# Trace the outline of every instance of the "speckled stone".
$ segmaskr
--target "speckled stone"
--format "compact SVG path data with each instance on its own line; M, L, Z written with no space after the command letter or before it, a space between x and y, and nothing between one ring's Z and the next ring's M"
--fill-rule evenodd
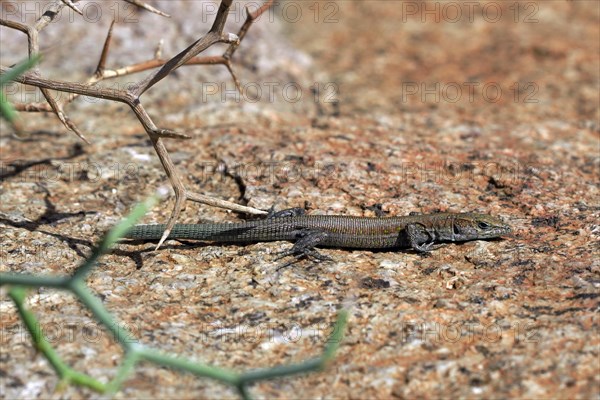
M189 142L166 141L181 174L192 190L262 208L306 207L311 212L374 216L376 211L401 215L411 212L476 211L499 215L514 225L514 237L496 241L446 245L426 257L409 252L322 250L335 261L317 264L305 262L277 272L277 254L290 245L282 242L236 246L168 242L157 252L152 244L122 244L103 258L88 280L90 287L142 343L183 356L239 371L299 361L320 354L339 307L350 309L349 327L336 359L325 372L255 384L250 390L258 398L597 398L600 394L599 335L600 243L598 86L599 72L599 10L597 2L484 2L475 4L473 20L449 21L454 14L440 2L439 21L423 10L425 2L321 2L317 17L313 2L300 2L301 18L293 23L282 2L274 11L275 19L258 21L233 62L242 82L299 83L305 96L296 104L278 95L273 101L222 102L214 97L203 101L203 82L232 82L220 67L186 67L151 90L144 103L160 125L192 134ZM103 102L73 104L66 109L93 144L85 146L49 115L24 114L29 135L20 141L10 136L2 122L0 243L1 271L70 274L85 257L94 242L140 200L168 181L142 129L124 106ZM56 348L69 364L103 381L113 378L122 356L121 350L71 295L42 289L32 291L28 302L46 328L54 327ZM0 391L5 398L88 398L90 391L72 386L56 393L57 376L31 345L4 291L0 303L1 328ZM168 55L195 40L200 2L152 2L174 14L171 21L141 12L139 25L117 24L112 66L149 57L157 40L163 36ZM46 56L42 69L65 79L84 79L96 61L109 18L80 35L75 24L56 24L42 41ZM233 398L236 393L214 382L143 363L116 398ZM239 215L189 203L180 222L236 220ZM172 197L145 217L147 223L166 221L173 203ZM16 35L21 53L9 53L2 26L2 65L25 52L25 37ZM472 101L466 93L452 102L455 87L476 87ZM482 87L503 89L497 102ZM58 37L77 46L52 47ZM503 15L493 22L495 6ZM138 40L152 30L154 39Z

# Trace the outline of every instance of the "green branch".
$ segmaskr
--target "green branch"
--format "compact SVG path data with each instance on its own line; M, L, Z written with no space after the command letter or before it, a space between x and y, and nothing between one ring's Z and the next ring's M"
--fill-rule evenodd
M63 383L71 383L88 387L98 392L102 393L106 390L106 386L88 375L77 372L64 363L58 354L44 336L37 319L33 313L25 308L24 303L26 295L26 291L23 287L15 286L9 292L9 296L13 301L22 320L31 336L35 348L42 353L56 372Z

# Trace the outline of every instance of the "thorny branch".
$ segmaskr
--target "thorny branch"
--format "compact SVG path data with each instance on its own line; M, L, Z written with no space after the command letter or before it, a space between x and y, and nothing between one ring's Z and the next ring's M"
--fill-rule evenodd
M108 69L105 65L111 41L114 22L110 26L95 73L85 84L79 83L44 79L38 69L19 77L16 82L40 88L47 102L16 105L16 110L30 112L53 112L68 130L72 131L83 140L89 143L76 126L63 111L63 107L82 95L125 103L131 108L149 136L157 154L175 192L175 204L163 235L157 247L158 248L168 236L187 200L250 214L266 214L264 211L213 198L188 191L181 180L163 141L164 138L189 139L190 136L167 129L159 129L147 113L140 100L141 95L176 69L184 65L201 65L220 64L226 66L239 91L240 85L231 65L231 59L253 22L271 6L273 0L268 0L259 8L253 12L246 8L247 18L237 35L222 32L233 0L222 0L215 21L207 34L201 37L184 50L170 59L160 59L160 46L156 51L154 59L114 69ZM77 4L78 0L55 0L45 9L45 13L31 26L8 20L0 19L0 24L25 33L28 38L28 49L30 57L39 52L39 34L60 12L65 5L80 13ZM144 71L159 68L127 90L110 89L94 86L100 81ZM216 43L228 43L228 47L222 56L200 57L199 53ZM123 0L163 16L167 14L139 0ZM62 103L58 102L51 96L49 89L72 94ZM4 73L10 68L0 65L0 73Z

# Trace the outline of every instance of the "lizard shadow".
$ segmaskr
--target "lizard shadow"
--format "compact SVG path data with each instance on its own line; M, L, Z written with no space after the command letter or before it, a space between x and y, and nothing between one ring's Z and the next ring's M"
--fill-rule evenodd
M39 186L45 193L44 201L46 208L43 214L38 217L34 220L24 221L15 221L4 216L0 216L0 223L16 228L23 229L32 232L38 232L56 238L64 243L80 257L84 259L90 254L81 247L87 248L88 252L95 247L95 242L85 239L81 239L40 229L42 226L73 218L79 218L80 220L87 215L93 215L97 213L96 211L82 211L71 213L59 212L50 199L50 194L46 187L40 184ZM137 269L140 269L143 265L141 256L143 252L135 251L126 251L114 248L108 253L128 257L135 263Z
M80 211L73 213L58 211L56 207L50 199L50 193L46 187L42 184L37 185L45 194L44 198L45 208L45 212L34 220L19 221L11 219L5 216L0 215L0 223L12 227L26 230L32 232L38 232L55 238L66 244L79 257L85 259L89 256L89 252L96 246L101 237L96 241L78 238L71 236L53 232L46 230L40 228L46 225L73 218L77 218L81 221L85 216L97 214L97 211ZM113 254L119 256L126 257L132 260L138 270L143 268L143 254L156 252L153 246L148 248L127 250L120 248L114 247L106 254ZM195 248L209 246L214 243L199 241L191 241L177 240L187 248ZM151 241L131 240L126 239L118 242L121 245L141 244L150 242ZM175 244L166 244L160 247L165 250L172 249L179 249L183 246ZM47 260L49 254L36 254L41 258ZM45 248L40 248L39 251L49 251ZM221 243L224 244L233 244L240 245L240 243Z
M179 243L177 244L163 244L160 249L194 249L212 246L236 246L242 248L250 244L265 243L260 241L249 243L243 243L232 241L220 241L216 242L204 240L168 239ZM421 253L409 248L376 249L354 248L339 248L332 246L316 246L316 249L323 250L339 250L347 252L352 252L357 251L375 253L411 253L427 257L432 256L428 253ZM151 243L154 245L160 240L137 239L125 239L119 243L135 246ZM291 247L295 243L292 241L280 240ZM139 251L142 252L155 252L154 247ZM335 261L335 259L315 261L316 264L328 261ZM304 257L292 263L294 264L307 258ZM286 250L282 250L282 253L286 253Z
M385 248L371 248L349 247L342 248L343 250L350 251L366 251L377 254L384 253L396 253L415 254L425 258L433 256L436 251L440 251L449 245L461 246L468 245L466 244L473 241L471 240L467 241L445 241L437 242L436 246L430 251L422 252L424 251L418 251L410 247L404 246ZM499 242L506 239L502 237L495 238L486 238L485 242ZM334 249L337 247L320 246L316 246L320 249Z

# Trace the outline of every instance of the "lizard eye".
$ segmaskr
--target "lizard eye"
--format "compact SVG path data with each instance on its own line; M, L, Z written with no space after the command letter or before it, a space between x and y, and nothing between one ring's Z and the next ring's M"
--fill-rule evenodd
M488 229L492 226L490 224L484 221L479 221L478 223L478 227L481 229Z

